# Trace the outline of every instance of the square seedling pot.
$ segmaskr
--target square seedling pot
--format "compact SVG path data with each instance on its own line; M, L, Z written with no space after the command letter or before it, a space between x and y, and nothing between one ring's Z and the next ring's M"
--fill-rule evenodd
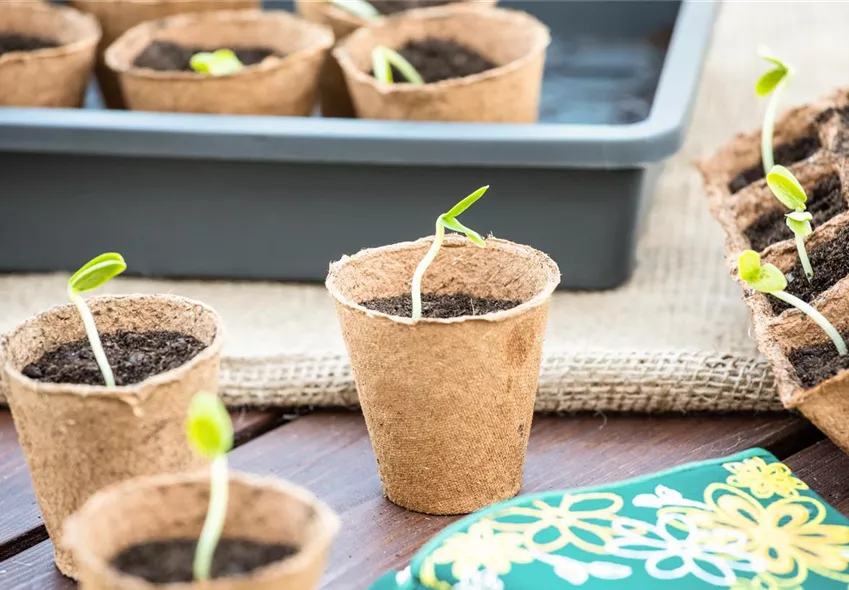
M219 278L324 280L328 263L340 254L428 234L435 214L475 187L492 184L489 205L470 213L471 226L547 251L563 270L562 288L603 290L623 283L631 274L640 224L662 162L680 148L690 115L718 4L687 0L682 2L627 1L615 2L526 0L499 4L532 13L550 27L553 39L547 54L540 123L523 125L385 121L284 117L226 116L105 111L92 99L84 110L0 109L0 169L4 170L3 213L0 217L0 272L67 270L96 251L118 250L134 261L134 270L146 275ZM291 3L266 2L267 7L292 9ZM98 224L87 223L92 210L98 212Z
M788 292L806 301L821 313L845 336L849 331L849 246L849 180L846 157L849 141L849 92L843 89L820 101L790 110L777 122L774 142L777 163L789 167L808 194L807 208L814 216L813 233L804 240L815 273L812 285L806 280L790 230L768 236L764 229L778 230L784 223L785 207L774 197L760 171L760 132L739 135L709 160L701 164L712 213L725 230L727 263L732 276L737 276L737 258L746 248L759 251L763 261L777 266L788 278ZM799 410L845 451L849 453L849 371L843 370L824 380L812 379L797 368L799 351L821 345L817 356L828 354L834 347L824 332L804 314L773 297L754 291L741 282L745 300L751 311L755 335L759 349L771 364L782 403L787 407Z

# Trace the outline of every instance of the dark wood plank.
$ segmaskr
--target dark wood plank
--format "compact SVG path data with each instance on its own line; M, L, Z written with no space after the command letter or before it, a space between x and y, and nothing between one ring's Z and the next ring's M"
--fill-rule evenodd
M55 567L53 561L53 546L48 539L0 563L0 587L4 590L73 590L77 588L77 584L72 580L63 576Z
M829 440L824 440L787 458L785 462L796 474L829 503L844 514L849 514L849 481L846 476L849 472L849 457Z
M284 477L312 489L342 515L344 524L321 589L326 590L347 590L365 587L387 569L403 567L423 542L456 518L429 516L407 512L384 499L362 416L355 413L315 413L257 438L232 453L232 465L239 470ZM533 428L523 492L592 485L670 467L685 462L719 456L754 446L764 446L780 454L797 450L819 436L805 420L785 415L714 417L537 417ZM25 553L38 558L39 572L29 574L39 581L39 590L54 590L60 578L49 561L50 543L44 542ZM0 563L16 580L25 580L18 567L7 562ZM21 590L32 587L11 585L7 590ZM7 589L1 576L0 587Z

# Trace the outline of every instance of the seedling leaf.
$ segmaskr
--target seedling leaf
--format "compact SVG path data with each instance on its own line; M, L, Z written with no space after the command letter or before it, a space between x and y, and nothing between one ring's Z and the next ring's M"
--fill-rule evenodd
M80 293L90 291L105 284L125 271L127 266L123 257L117 253L106 253L98 256L88 262L70 277L68 284L69 290L74 293Z
M792 210L799 210L804 211L806 206L807 196L805 190L789 169L779 165L774 165L767 176L767 182L770 189L777 199L788 208Z
M233 447L233 426L228 412L218 396L205 392L198 392L191 401L186 425L186 431L188 440L195 451L201 456L212 459L225 455Z
M486 247L485 240L475 231L465 226L455 218L450 218L443 215L441 218L444 226L448 229L465 234L467 238L468 238L479 247Z
M765 97L772 93L785 77L787 74L787 70L778 68L776 68L765 73L758 79L755 90L758 97Z
M330 3L364 20L372 20L380 16L380 12L376 9L368 2L364 0L329 0Z
M233 51L229 49L220 49L213 52L200 52L192 56L190 60L190 66L196 72L216 76L222 76L234 74L244 69L244 65Z
M812 233L811 221L813 217L808 211L795 211L786 215L786 223L795 235L804 237Z
M740 256L738 262L738 271L740 278L756 290L765 293L772 293L786 289L787 285L787 281L784 275L778 268L771 264L766 264L762 265L759 254L751 250L746 250Z
M765 60L769 62L775 66L780 69L789 70L790 66L780 59L774 55L770 49L766 46L762 45L758 47L757 53L760 57Z
M408 83L415 85L423 85L424 81L422 77L412 65L399 53L385 46L376 46L372 52L372 62L375 78L384 83L389 84L393 83L393 79L391 66L394 66Z
M446 217L457 217L465 211L485 194L489 188L489 184L478 189L460 201L447 212L445 214Z

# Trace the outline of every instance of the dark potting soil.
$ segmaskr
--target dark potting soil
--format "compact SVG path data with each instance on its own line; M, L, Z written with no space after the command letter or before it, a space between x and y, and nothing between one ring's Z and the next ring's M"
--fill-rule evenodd
M19 51L32 51L42 49L59 47L61 45L55 40L36 36L22 35L15 33L0 33L0 55L8 52Z
M841 183L838 175L832 175L820 180L811 191L807 204L807 209L813 216L812 224L815 228L824 223L836 215L847 210L847 204L841 191ZM753 250L760 251L771 245L781 241L793 238L793 233L786 224L785 209L776 209L762 216L746 229L744 233L751 243Z
M802 384L805 388L811 388L834 376L841 371L849 368L849 355L840 357L833 343L829 340L828 342L806 348L793 350L789 355L789 360L795 369ZM849 334L843 334L845 340Z
M775 163L785 166L804 160L814 154L821 146L818 135L806 136L788 144L783 144L776 147L774 151ZM733 178L729 184L730 193L735 193L749 185L763 178L764 174L762 161L759 160L757 164L743 171Z
M153 584L184 583L193 581L193 562L197 541L192 539L175 539L150 542L129 547L120 553L111 560L112 566L126 574L144 579ZM213 579L249 574L255 570L285 559L295 554L297 549L289 545L267 544L248 540L223 538L219 543L214 555L211 574Z
M133 66L139 68L147 68L159 71L184 71L189 72L193 71L190 65L191 56L199 52L212 52L219 48L204 48L185 46L171 42L163 41L153 41L134 59ZM245 66L255 65L261 62L267 57L272 56L285 57L273 49L262 47L230 47Z
M422 294L422 316L426 318L451 318L465 316L478 316L514 308L521 304L521 301L501 300L482 298L463 293L450 295ZM360 302L360 305L372 310L400 317L412 317L412 298L409 293L403 295Z
M833 286L841 279L849 275L849 227L842 229L832 240L808 252L814 273L814 277L810 283L805 276L801 264L797 262L786 274L789 282L786 291L809 303L817 296ZM770 295L769 299L776 315L792 307Z
M207 346L191 336L174 332L138 332L120 331L110 334L101 335L101 341L117 385L131 385L183 365ZM95 385L104 385L104 381L88 340L82 339L64 345L47 353L39 360L26 366L22 371L25 376L41 382Z
M387 15L396 13L411 9L444 5L454 3L458 0L371 0L370 2L375 9L382 14Z
M419 73L426 83L430 83L477 74L497 67L497 65L478 53L452 40L432 38L426 38L419 41L410 41L398 51ZM398 81L406 80L402 74L393 67L393 80Z

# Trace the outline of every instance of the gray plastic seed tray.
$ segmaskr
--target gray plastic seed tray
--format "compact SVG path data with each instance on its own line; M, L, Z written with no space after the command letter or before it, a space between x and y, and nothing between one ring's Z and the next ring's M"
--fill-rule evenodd
M552 29L553 40L547 58L540 123L531 125L470 124L196 115L108 111L98 108L94 99L87 109L0 109L0 203L0 272L70 270L97 253L111 249L124 253L134 273L156 276L304 280L324 280L329 262L363 248L418 238L431 233L435 217L480 185L492 185L485 199L464 215L463 222L479 231L535 246L549 253L560 264L565 289L604 289L621 284L631 274L641 219L662 162L680 147L688 124L718 2L528 0L501 4L534 13Z

